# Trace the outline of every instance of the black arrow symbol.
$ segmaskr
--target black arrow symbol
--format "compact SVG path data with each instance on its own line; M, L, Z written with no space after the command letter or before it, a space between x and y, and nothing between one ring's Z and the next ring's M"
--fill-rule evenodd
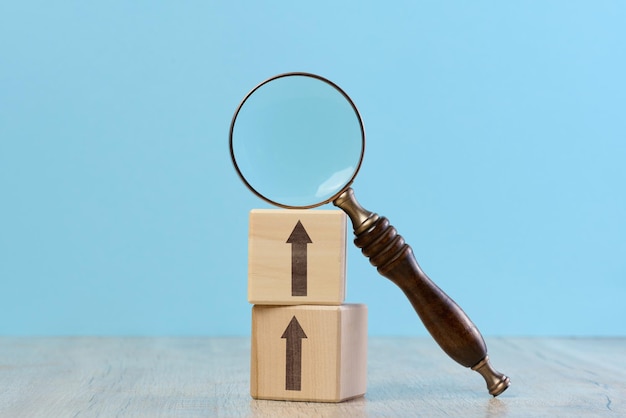
M302 339L307 337L295 316L293 317L285 330L281 338L286 339L286 376L285 389L288 390L300 391L301 387L302 367L301 368L302 356Z
M312 243L312 241L299 219L286 243L292 244L292 296L307 296L307 244Z

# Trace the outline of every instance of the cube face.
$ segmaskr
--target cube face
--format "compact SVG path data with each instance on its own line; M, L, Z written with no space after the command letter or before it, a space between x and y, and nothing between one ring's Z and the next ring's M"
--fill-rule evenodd
M252 318L251 395L257 399L268 399L331 402L338 402L363 395L366 391L367 345L367 307L361 304L346 304L338 306L253 306Z
M248 290L249 303L269 305L311 304L338 305L345 300L346 242L346 216L342 211L334 210L256 210L250 211L249 226Z

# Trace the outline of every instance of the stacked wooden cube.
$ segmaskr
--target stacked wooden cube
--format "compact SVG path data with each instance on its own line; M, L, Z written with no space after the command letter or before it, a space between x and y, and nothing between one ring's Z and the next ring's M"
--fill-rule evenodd
M366 391L367 309L364 304L344 304L346 283L346 237L347 219L343 212L335 210L251 210L249 223L248 301L254 305L252 311L251 374L250 392L253 398L258 399L339 402L363 395Z

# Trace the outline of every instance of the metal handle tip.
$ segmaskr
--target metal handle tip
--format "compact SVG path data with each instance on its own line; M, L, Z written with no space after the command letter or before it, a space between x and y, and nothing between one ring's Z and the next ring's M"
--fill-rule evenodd
M510 385L510 379L505 375L496 371L490 364L488 356L487 356L477 364L470 369L476 371L482 375L486 382L489 393L495 397L499 395L507 389Z

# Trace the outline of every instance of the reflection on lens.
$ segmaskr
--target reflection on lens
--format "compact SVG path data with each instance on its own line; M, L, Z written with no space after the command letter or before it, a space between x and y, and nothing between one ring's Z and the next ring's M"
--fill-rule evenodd
M319 186L315 196L318 200L323 200L329 196L331 196L344 188L349 181L355 171L355 167L350 166L342 170L331 175L331 177Z
M231 154L238 172L246 184L258 195L271 203L286 207L313 207L330 201L351 183L359 168L364 150L364 134L360 117L353 103L337 86L320 77L302 73L292 73L275 77L261 84L246 96L236 113L231 126L230 139Z

